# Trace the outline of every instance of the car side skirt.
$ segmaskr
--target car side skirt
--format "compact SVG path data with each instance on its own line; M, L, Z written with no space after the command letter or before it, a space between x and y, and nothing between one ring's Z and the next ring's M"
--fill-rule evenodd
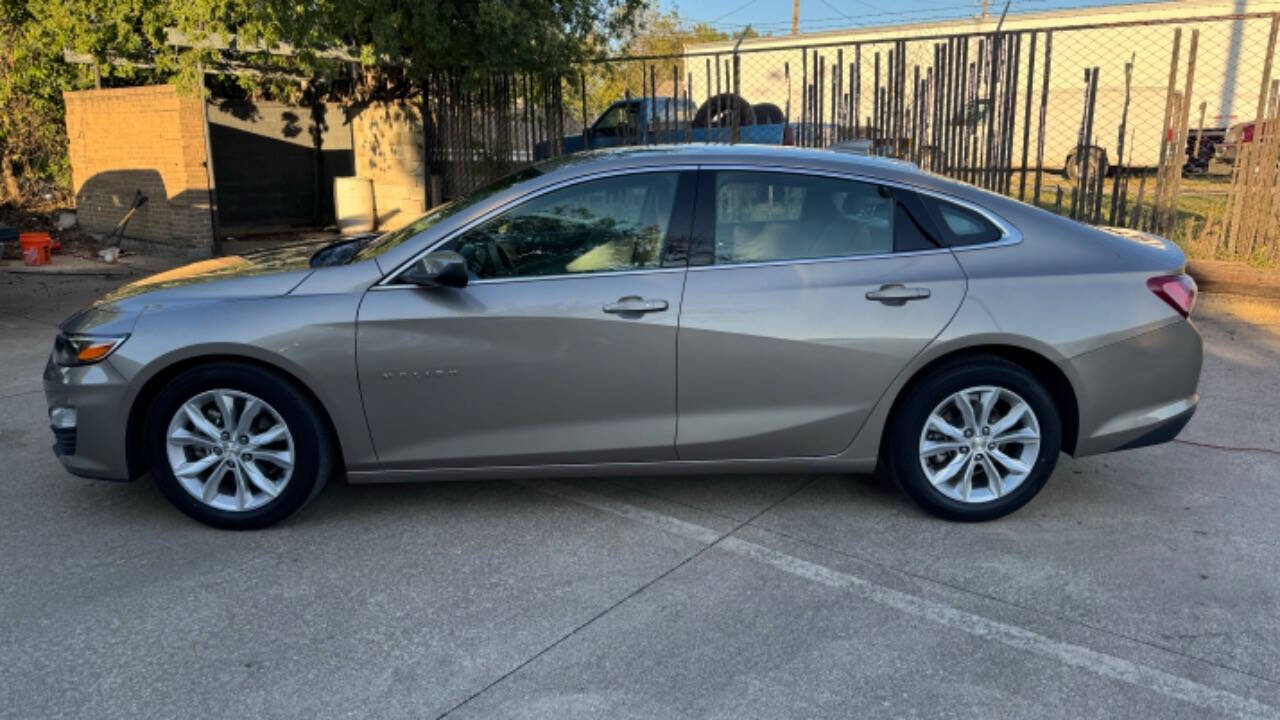
M863 474L873 472L876 466L876 457L858 459L823 457L739 460L673 461L628 463L572 464L381 470L347 470L348 482L357 484L467 480L643 476L706 474L785 474L806 473Z

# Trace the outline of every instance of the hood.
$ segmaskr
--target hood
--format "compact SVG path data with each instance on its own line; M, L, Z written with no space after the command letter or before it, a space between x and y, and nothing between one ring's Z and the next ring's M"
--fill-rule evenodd
M310 261L317 251L326 245L327 241L319 240L288 244L232 256L224 256L196 262L146 277L123 286L105 296L94 304L116 303L139 296L146 296L148 302L233 297L256 297L285 294L294 288L312 269Z
M110 292L64 322L61 327L65 332L129 332L138 314L149 309L156 309L179 303L203 302L212 300L275 296L287 294L312 272L311 259L328 241L321 240L288 244L240 255L219 257L192 263L140 279Z

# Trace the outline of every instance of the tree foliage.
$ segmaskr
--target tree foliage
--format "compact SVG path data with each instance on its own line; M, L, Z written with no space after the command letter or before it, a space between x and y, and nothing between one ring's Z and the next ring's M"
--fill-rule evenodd
M199 82L199 70L227 69L238 83L252 89L268 84L316 85L335 88L337 79L350 78L355 65L362 75L406 95L421 87L432 73L446 72L477 78L496 71L560 72L608 52L612 44L632 34L646 0L310 0L304 4L296 0L29 0L40 20L68 48L93 56L104 76L129 77L142 64L189 87Z
M730 35L704 23L687 24L675 11L663 13L649 7L640 18L637 31L618 47L615 55L652 58L644 61L619 61L588 68L584 76L588 114L593 117L613 102L628 95L637 96L644 94L675 95L678 89L672 79L673 68L680 78L679 92L683 93L689 69L682 59L686 46L732 39ZM743 37L758 37L757 33L748 26L743 32ZM581 89L575 89L575 97L580 102ZM651 79L655 88L647 90Z
M63 114L62 91L76 87L85 74L64 63L52 39L36 21L24 0L0 0L0 202L38 195L47 190L66 186L69 174L65 150L66 141Z
M0 156L5 174L0 193L67 180L62 91L92 86L95 73L105 87L171 81L193 92L212 82L222 92L310 101L336 95L348 100L418 97L430 78L442 72L471 83L498 72L572 75L585 68L593 79L588 100L593 109L640 87L641 69L607 70L592 62L606 56L628 53L680 55L686 43L725 39L725 35L706 25L686 26L674 12L662 14L641 0L199 0L0 0ZM88 59L92 67L63 62L64 51Z

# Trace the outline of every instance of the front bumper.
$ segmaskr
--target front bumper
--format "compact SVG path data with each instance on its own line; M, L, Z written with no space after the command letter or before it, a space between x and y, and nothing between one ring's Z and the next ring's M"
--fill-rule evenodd
M50 356L42 376L47 405L76 408L76 425L72 428L53 428L55 454L66 469L73 474L84 477L122 481L131 479L127 454L128 386L125 380L110 364L110 359L92 365L73 367L58 366Z
M1179 320L1138 336L1077 356L1069 361L1080 382L1077 386L1080 416L1079 435L1074 454L1078 457L1171 441L1192 417L1199 399L1197 391L1202 362L1202 340L1190 321Z

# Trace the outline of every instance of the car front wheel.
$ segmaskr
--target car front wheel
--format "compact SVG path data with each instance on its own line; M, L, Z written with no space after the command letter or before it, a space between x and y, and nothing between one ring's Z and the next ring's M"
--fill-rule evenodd
M1022 367L997 357L981 357L943 366L909 389L891 422L887 452L891 472L905 492L928 511L945 519L968 521L992 520L1015 511L1038 493L1054 470L1061 445L1061 422L1055 403L1045 387Z
M145 429L151 473L162 493L181 511L205 524L226 529L254 529L269 526L296 512L322 488L332 471L332 445L328 428L311 400L285 378L258 366L227 363L194 368L176 377L158 393L150 409Z

